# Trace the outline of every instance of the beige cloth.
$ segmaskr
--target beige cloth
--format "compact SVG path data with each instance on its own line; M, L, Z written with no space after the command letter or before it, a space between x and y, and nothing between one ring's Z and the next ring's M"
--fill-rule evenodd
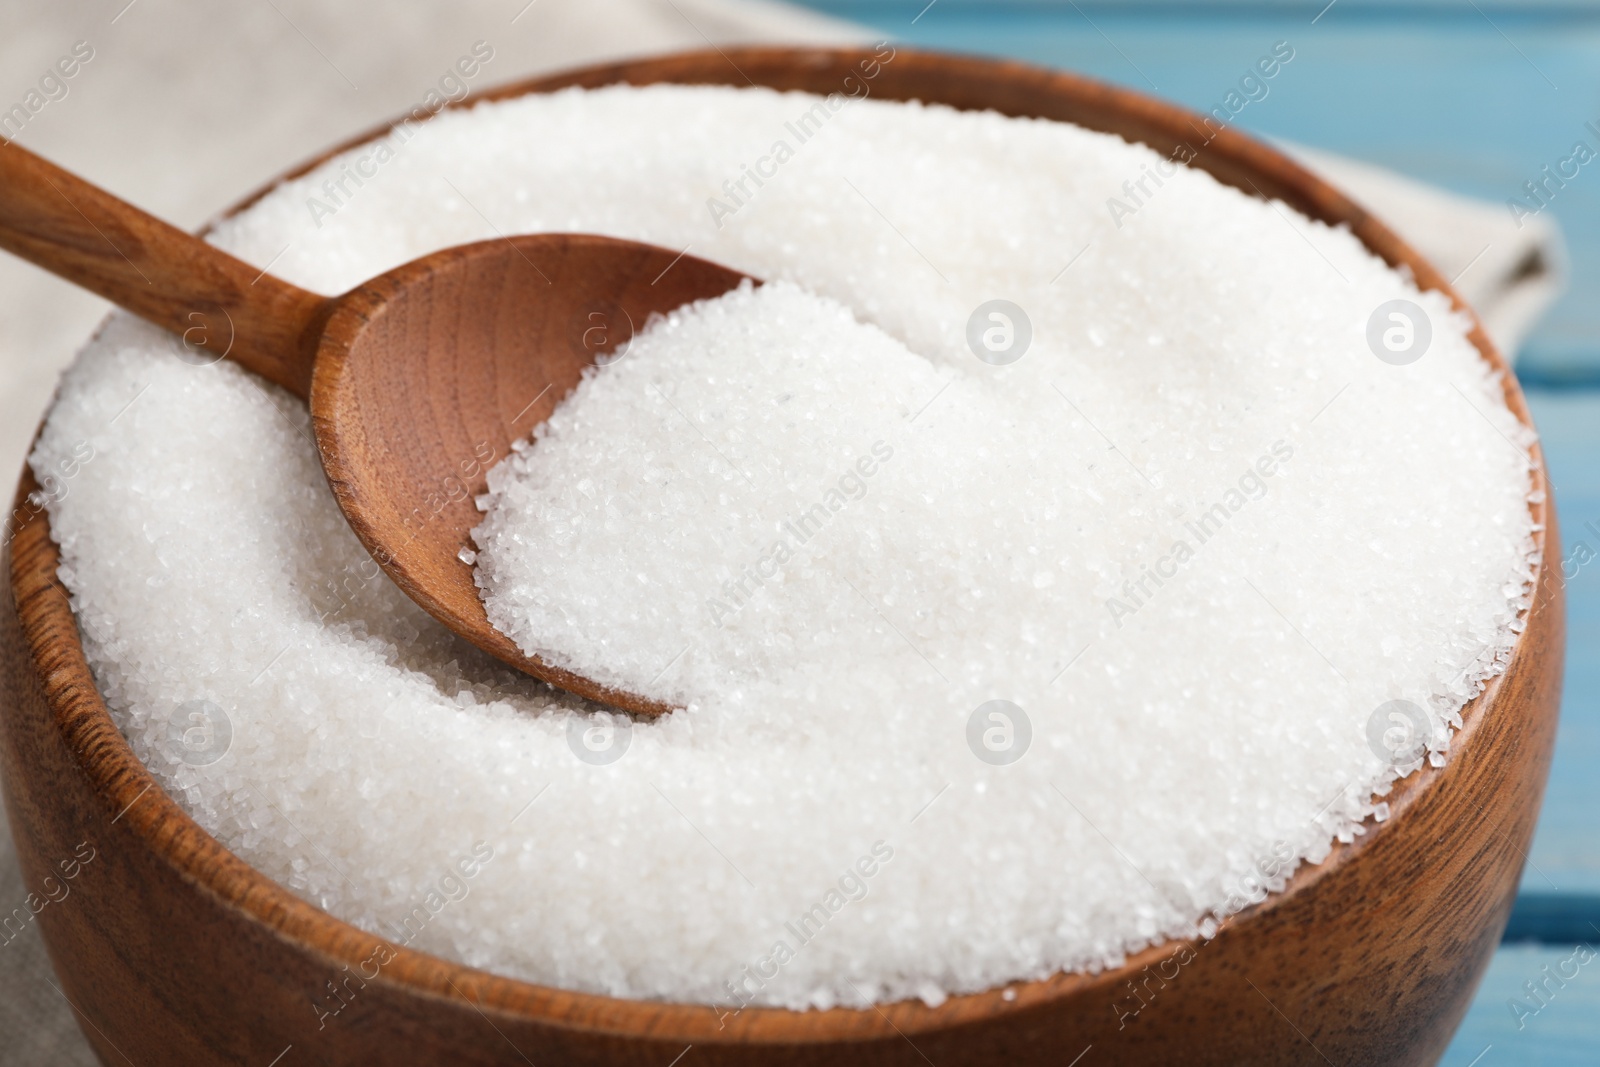
M0 1L0 112L21 101L43 73L80 40L93 47L93 57L67 84L67 95L37 111L17 137L21 143L185 228L193 227L289 165L417 104L448 67L483 39L495 55L476 82L482 85L603 59L735 41L848 42L872 38L866 30L766 0L531 0L453 0L449 4L370 0L340 3L299 0L206 4L169 0L117 0L95 5ZM1553 227L1508 228L1496 207L1464 201L1384 172L1307 151L1307 157L1381 213L1451 275L1470 266L1460 284L1510 350L1558 288L1561 245ZM62 368L105 313L107 304L9 256L0 255L0 470L9 485ZM36 927L0 948L0 1061L13 1067L94 1063L51 973ZM22 905L28 893L11 853L9 831L0 822L0 915Z

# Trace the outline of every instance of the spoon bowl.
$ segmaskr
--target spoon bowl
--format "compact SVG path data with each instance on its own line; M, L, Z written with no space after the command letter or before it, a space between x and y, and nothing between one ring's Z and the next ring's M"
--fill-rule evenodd
M672 706L594 682L524 651L490 624L472 576L469 532L480 521L474 498L485 490L488 468L540 424L590 367L618 359L650 316L729 291L746 276L714 263L639 242L581 234L522 235L449 248L412 261L337 297L322 297L270 276L12 144L0 153L0 246L97 293L178 336L199 363L229 358L309 402L323 467L338 503L364 547L398 586L450 630L496 658L560 688L640 715L662 715Z
M671 711L670 705L604 686L524 652L490 624L472 577L469 531L482 519L474 499L485 490L487 469L547 418L588 369L620 359L650 316L735 288L745 276L719 265L646 244L589 235L557 234L513 237L442 250L387 273L340 297L321 337L309 395L315 434L330 485L354 531L374 558L406 593L452 631L505 662L569 691L642 715Z

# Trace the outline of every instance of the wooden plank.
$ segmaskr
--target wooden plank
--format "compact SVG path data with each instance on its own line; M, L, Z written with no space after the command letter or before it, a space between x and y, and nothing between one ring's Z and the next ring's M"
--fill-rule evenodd
M1571 892L1546 892L1524 889L1519 894L1503 939L1506 944L1534 943L1548 945L1574 944L1593 940L1600 941L1600 895Z
M1441 1062L1441 1067L1516 1067L1536 1064L1542 1067L1592 1067L1600 1057L1600 950L1570 944L1562 946L1504 946L1497 952L1472 1007ZM1540 990L1537 1000L1526 987L1531 981Z
M1529 390L1529 405L1545 448L1563 531L1568 613L1568 653L1561 723L1544 809L1523 879L1524 891L1600 893L1600 834L1595 821L1600 805L1600 715L1600 462L1600 393Z

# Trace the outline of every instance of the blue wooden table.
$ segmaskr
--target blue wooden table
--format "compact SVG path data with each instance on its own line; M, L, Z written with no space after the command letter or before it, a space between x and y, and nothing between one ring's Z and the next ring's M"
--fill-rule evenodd
M1267 96L1239 114L1240 127L1374 162L1456 191L1502 204L1583 141L1600 148L1600 84L1600 3L1467 0L1290 2L1098 3L1081 0L811 0L810 6L876 27L890 38L932 48L1009 56L1084 73L1206 110L1218 103L1246 67L1278 40L1290 41L1297 55ZM1569 642L1561 730L1546 802L1512 925L1470 1013L1443 1062L1452 1067L1495 1067L1514 1064L1600 1064L1600 953L1585 964L1571 958L1579 942L1600 946L1600 774L1600 159L1594 160L1552 198L1547 210L1560 222L1569 244L1573 285L1523 347L1518 368L1547 452L1568 552L1584 540L1597 556L1569 582ZM1525 983L1543 981L1546 968L1574 976L1541 1000L1530 999Z

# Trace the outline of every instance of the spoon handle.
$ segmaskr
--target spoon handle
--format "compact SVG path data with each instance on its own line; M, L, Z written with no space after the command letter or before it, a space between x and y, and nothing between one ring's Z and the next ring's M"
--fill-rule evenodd
M11 142L0 146L0 247L56 274L179 336L194 355L208 361L227 357L305 399L308 394L316 343L333 301L288 284L120 200Z

